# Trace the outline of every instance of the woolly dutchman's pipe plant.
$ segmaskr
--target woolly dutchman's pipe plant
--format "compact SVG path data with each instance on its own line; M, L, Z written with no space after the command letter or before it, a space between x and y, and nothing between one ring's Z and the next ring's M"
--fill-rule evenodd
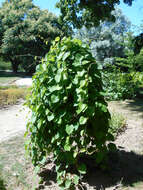
M108 132L109 126L110 113L107 108L107 104L104 99L102 85L101 75L97 67L96 61L92 56L88 47L83 44L80 40L67 38L59 39L61 38L56 38L49 52L45 57L41 64L37 66L37 70L33 80L32 94L27 103L32 112L32 117L30 121L27 125L27 134L30 135L30 141L26 147L29 151L34 165L40 165L46 159L49 152L52 152L54 157L54 161L56 165L57 181L60 187L64 189L74 189L80 182L80 174L85 174L87 167L85 162L81 158L89 155L103 168L107 157L108 148L114 149L114 145L111 143L106 146L107 141L113 140L113 136Z

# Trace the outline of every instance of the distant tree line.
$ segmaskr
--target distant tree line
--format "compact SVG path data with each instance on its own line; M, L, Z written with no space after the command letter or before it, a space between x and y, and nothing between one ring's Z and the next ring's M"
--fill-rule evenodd
M24 70L27 72L34 72L36 66L44 55L49 51L52 41L58 36L67 36L72 35L72 28L74 28L74 36L89 44L93 55L95 56L97 61L103 65L116 63L115 62L116 57L127 58L127 50L134 50L135 54L139 53L143 45L143 35L142 33L135 38L130 31L131 22L123 15L121 10L115 9L115 5L119 4L120 0L102 0L98 1L94 0L82 0L78 1L64 0L59 0L56 6L60 8L61 13L58 17L47 10L42 10L33 4L32 0L5 0L5 1L0 8L0 56L6 61L10 61L14 72L17 72L19 68ZM133 0L124 0L124 3L132 6ZM130 34L130 47L128 44L127 40Z
M69 27L64 24L60 22L59 18L52 13L47 10L42 10L37 6L33 4L32 0L12 0L10 1L6 0L2 5L0 9L0 55L4 60L12 62L12 71L17 72L19 67L23 69L28 72L34 72L35 70L36 64L38 64L41 57L45 55L45 53L49 51L50 46L53 39L58 36L63 36L67 35L69 31ZM35 60L35 56L38 58Z

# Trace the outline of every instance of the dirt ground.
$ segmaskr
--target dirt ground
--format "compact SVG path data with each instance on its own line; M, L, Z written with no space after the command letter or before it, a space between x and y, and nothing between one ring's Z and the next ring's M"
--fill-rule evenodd
M109 105L109 110L111 110L113 112L121 113L127 120L127 128L125 132L120 135L116 141L116 145L120 147L119 148L124 150L127 151L132 151L136 153L143 153L143 101L139 100L133 101L135 100L128 100L124 101L119 101L111 102L107 105Z
M143 100L137 100L131 100L121 101L109 102L108 106L110 111L120 113L126 118L127 124L127 128L124 133L120 134L116 140L115 143L117 145L118 149L118 157L117 161L115 158L115 164L113 160L113 174L110 174L116 177L115 178L112 182L114 185L110 187L107 186L109 185L104 184L106 190L114 190L118 189L123 190L142 190L143 188Z
M143 190L143 100L125 100L127 101L109 102L109 110L112 110L113 112L122 113L127 120L127 128L125 132L120 135L116 140L116 144L118 149L117 155L111 155L110 163L110 167L111 171L109 172L103 172L95 168L91 168L83 180L84 188L82 189L93 190ZM21 104L13 106L8 109L0 110L0 127L1 131L0 136L0 142L7 140L13 136L21 134L25 131L26 119L25 119L28 112L27 108L23 109L22 102ZM53 163L49 163L43 172L40 174L43 180L43 184L39 185L37 190L41 189L50 190L58 190L56 182L56 175L54 171L50 171Z
M27 116L29 115L30 118L30 114L28 108L24 106L23 105L24 102L22 100L19 104L5 108L0 110L0 142L5 141L3 140L8 140L8 139L20 134L23 134L26 129L26 123L28 119Z

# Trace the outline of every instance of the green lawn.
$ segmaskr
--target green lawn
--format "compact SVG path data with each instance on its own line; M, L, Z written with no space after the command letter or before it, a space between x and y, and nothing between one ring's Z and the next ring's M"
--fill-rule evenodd
M0 190L10 190L19 189L28 190L32 189L32 187L37 181L36 179L34 182L34 176L35 176L33 172L33 167L30 160L25 158L24 143L24 137L20 135L2 143L0 143L0 186Z

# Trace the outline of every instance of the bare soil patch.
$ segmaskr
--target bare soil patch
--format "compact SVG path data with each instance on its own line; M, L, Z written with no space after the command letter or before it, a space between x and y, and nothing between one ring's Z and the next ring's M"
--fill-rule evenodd
M30 113L27 107L23 106L24 101L21 101L20 104L15 105L13 106L9 106L6 108L0 110L0 142L4 141L5 140L9 139L17 135L22 134L25 132L26 128L26 124L28 115L30 116Z

